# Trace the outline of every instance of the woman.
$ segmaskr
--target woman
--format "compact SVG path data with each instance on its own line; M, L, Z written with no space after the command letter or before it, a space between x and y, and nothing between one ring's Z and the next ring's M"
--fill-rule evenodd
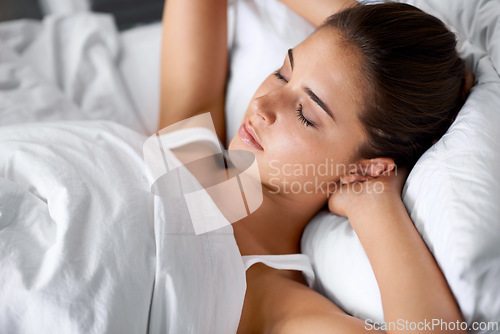
M264 193L262 206L252 214L232 225L241 255L279 255L300 253L300 236L308 221L326 204L333 213L348 217L367 254L379 285L386 322L395 324L401 320L417 324L439 319L444 322L462 321L461 313L442 273L414 227L401 200L401 191L408 171L424 151L446 131L463 103L471 80L455 50L455 38L440 21L409 5L392 4L362 6L347 0L306 2L282 0L291 8L319 27L311 36L287 53L282 67L268 77L257 90L243 118L239 132L229 145L229 150L248 150L256 155ZM227 74L226 1L168 0L165 8L164 23L160 128L198 114L210 112L221 142L225 137L224 112L225 89ZM247 287L238 333L367 333L364 322L346 314L333 303L309 288L300 272L293 270L278 270L257 262L246 271ZM327 175L290 174L283 172L286 166L310 164L318 167L326 159L335 166ZM313 181L326 186L315 192L303 187L294 191L284 191L282 185L292 182L309 185ZM328 13L339 12L324 23Z

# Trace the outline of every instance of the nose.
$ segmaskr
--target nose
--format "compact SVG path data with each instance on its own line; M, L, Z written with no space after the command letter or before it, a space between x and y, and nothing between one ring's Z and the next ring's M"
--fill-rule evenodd
M251 110L254 114L258 116L269 125L273 124L276 119L276 113L279 108L278 102L279 100L276 91L264 95L256 98L252 101L250 106Z

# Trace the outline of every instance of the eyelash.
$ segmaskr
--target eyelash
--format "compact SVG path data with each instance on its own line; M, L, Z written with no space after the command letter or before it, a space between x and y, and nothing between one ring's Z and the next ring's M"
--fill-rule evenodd
M303 123L306 127L311 126L315 127L315 124L308 120L303 114L303 109L301 104L296 110L297 117L301 123ZM276 70L274 73L274 76L280 80L287 83L288 81L283 77L279 71L280 70Z

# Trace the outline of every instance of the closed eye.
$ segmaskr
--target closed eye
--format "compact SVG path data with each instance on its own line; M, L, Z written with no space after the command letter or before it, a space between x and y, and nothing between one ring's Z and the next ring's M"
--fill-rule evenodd
M280 80L286 83L288 82L281 74L279 69L277 70L273 73L275 77L276 77Z
M316 127L316 125L304 116L302 110L302 105L300 105L296 110L296 114L299 121L307 127L309 126ZM288 83L288 82L281 74L279 69L272 74L281 81Z
M309 126L316 127L316 125L304 116L302 110L302 105L300 105L296 110L296 114L299 121L307 127Z

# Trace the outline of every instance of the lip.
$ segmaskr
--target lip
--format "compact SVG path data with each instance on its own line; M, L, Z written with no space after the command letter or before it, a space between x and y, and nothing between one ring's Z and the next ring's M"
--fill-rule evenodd
M260 141L257 136L255 131L249 122L246 118L245 121L240 127L238 133L239 136L242 140L244 142L248 145L253 147L259 150L263 150L263 147L261 146Z

